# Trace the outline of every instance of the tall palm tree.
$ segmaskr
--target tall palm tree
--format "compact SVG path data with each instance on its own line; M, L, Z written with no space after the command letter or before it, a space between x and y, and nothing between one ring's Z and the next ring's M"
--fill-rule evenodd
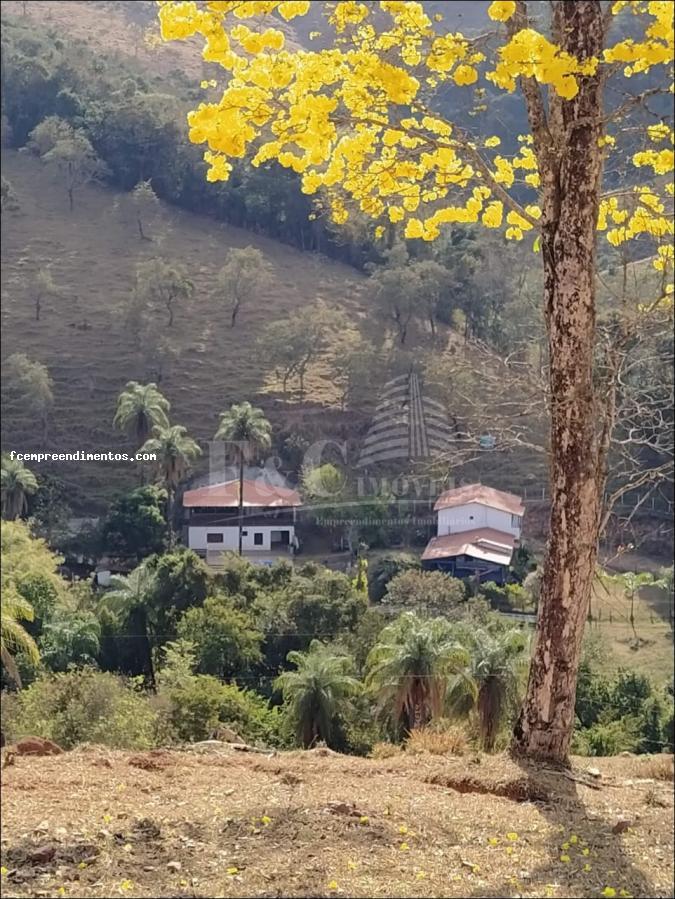
M236 443L237 447L239 470L238 548L239 555L242 556L244 464L246 460L251 458L256 451L266 449L271 446L271 426L261 409L254 407L248 402L232 405L229 411L221 413L219 426L214 438Z
M491 752L494 748L496 739L509 707L515 707L520 677L528 660L524 651L528 641L522 631L515 628L498 633L483 631L472 632L468 639L470 646L470 659L467 668L453 679L449 686L447 697L450 710L456 713L468 713L474 709L477 713L480 738L484 751Z
M110 587L101 600L101 608L114 614L118 622L129 621L130 626L136 631L141 643L140 650L143 656L143 664L150 686L154 689L156 684L152 653L150 629L152 616L149 601L154 581L154 575L145 562L140 564L128 575L113 575L110 579Z
M32 621L34 617L34 612L30 603L18 593L16 589L8 584L3 584L0 600L0 655L2 663L9 677L13 680L17 687L21 688L21 679L14 658L17 651L23 651L33 663L39 663L39 652L34 640L22 625L21 621Z
M328 647L313 639L307 652L291 651L287 656L288 661L296 666L296 671L284 671L275 681L275 687L282 691L284 702L288 704L296 725L296 737L305 749L321 739L329 745L333 734L333 723L337 715L346 708L350 700L360 689L360 682L349 673L353 663L348 656L335 654Z
M136 445L140 446L148 440L155 427L165 428L169 427L168 413L170 409L170 403L159 390L155 383L141 384L135 381L130 381L119 395L115 415L113 421L114 426L125 432L134 439Z
M178 425L164 427L156 426L154 430L154 436L147 440L138 451L155 454L154 466L167 491L167 518L169 541L172 546L174 537L172 524L173 506L173 500L177 486L185 477L190 467L190 463L200 455L202 451L196 442L188 435L185 427Z
M27 508L28 495L34 493L38 488L38 483L34 474L19 460L2 455L0 479L1 491L1 509L3 518L13 520L24 514Z
M446 620L439 618L427 620L420 619L413 613L405 613L394 622L383 629L367 660L367 684L379 697L380 709L386 709L397 727L403 726L407 731L424 726L433 718L442 716L446 693L450 677L461 672L468 661L468 651L457 642L453 628Z

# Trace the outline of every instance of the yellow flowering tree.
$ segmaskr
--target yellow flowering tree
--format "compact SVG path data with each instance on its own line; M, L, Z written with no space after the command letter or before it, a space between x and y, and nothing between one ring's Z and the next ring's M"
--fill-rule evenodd
M673 162L673 124L649 113L647 100L670 88L673 57L672 2L580 0L547 4L547 28L536 27L533 5L522 0L490 3L485 31L477 39L449 32L417 2L320 4L327 18L318 50L288 47L278 24L309 13L309 2L161 2L159 14L164 39L203 37L203 58L223 67L221 100L201 104L189 114L190 140L205 145L209 181L227 179L235 160L245 158L257 165L273 160L299 174L306 194L319 193L339 225L356 209L373 219L376 235L395 222L406 237L432 241L448 223L480 223L518 241L530 236L544 266L544 302L549 354L551 486L551 518L536 637L527 694L514 735L515 750L564 761L570 745L579 654L596 561L608 446L614 419L612 395L599 390L595 378L596 250L599 231L614 247L635 239L650 247L655 267L665 275L672 267L672 220L668 214ZM486 87L519 94L526 108L531 133L520 136L517 154L503 152L499 135L480 138L438 112L437 91L446 84L463 87L484 98ZM616 152L618 133L629 133L635 178L603 196L603 168ZM634 320L665 301L656 296L650 307L630 310ZM648 75L648 89L634 89Z

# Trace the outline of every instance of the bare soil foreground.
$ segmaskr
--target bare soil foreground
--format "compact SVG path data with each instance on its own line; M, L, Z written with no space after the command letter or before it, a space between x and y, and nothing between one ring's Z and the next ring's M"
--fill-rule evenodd
M265 755L224 750L207 754L160 750L138 754L86 747L64 755L45 758L18 757L2 771L2 894L8 897L76 896L201 897L502 897L668 897L673 893L673 824L672 757L576 759L572 774L520 765L503 756L468 755L461 758L401 755L383 760L352 759L322 750Z

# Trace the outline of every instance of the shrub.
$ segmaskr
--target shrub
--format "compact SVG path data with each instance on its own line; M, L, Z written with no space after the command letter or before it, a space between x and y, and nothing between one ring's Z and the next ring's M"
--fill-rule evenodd
M666 754L664 753L642 760L639 771L641 777L667 781L673 781L675 777L674 759L672 754Z
M156 745L157 717L146 696L137 690L133 683L113 674L86 669L59 674L42 676L13 699L3 715L3 726L11 740L34 734L52 740L67 749L83 742L104 744L113 748L146 749Z
M439 722L434 726L411 730L405 745L405 752L413 754L428 753L436 755L451 755L460 756L464 754L468 747L468 741L464 729L458 726Z
M635 751L638 741L638 723L635 719L625 718L603 723L598 723L575 734L573 742L573 753L589 756L607 756L616 755L625 751Z
M369 596L371 602L380 602L385 594L388 583L399 573L409 570L419 570L421 561L415 556L408 553L391 553L381 557L370 567L368 580Z
M263 660L260 648L262 634L257 631L252 616L248 613L236 608L230 597L217 596L206 598L203 606L188 609L178 623L178 637L193 643L200 672L226 677L249 670L251 666Z
M466 600L465 588L462 581L438 571L427 571L407 570L398 574L388 582L385 595L382 600L383 605L392 605L436 615L445 614L455 609Z
M402 754L402 746L386 741L381 741L374 744L370 753L370 757L374 759L386 759L398 756Z
M270 709L266 701L252 691L240 689L236 685L224 684L211 675L193 675L168 689L165 694L170 704L170 718L177 737L188 742L208 739L220 723L232 728L248 743L278 746L283 743L281 714L278 709Z

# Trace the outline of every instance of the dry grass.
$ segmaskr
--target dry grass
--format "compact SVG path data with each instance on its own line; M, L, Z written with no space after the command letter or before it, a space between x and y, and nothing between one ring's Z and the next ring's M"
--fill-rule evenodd
M655 779L653 780L672 781L675 779L675 772L673 755L667 754L660 754L652 756L645 760L641 760L642 764L641 774L645 777Z
M540 767L525 767L502 756L440 759L426 753L377 761L300 751L268 758L239 755L213 757L166 751L152 757L161 764L141 766L126 753L92 749L46 759L20 758L3 772L2 860L4 896L277 897L323 896L384 897L599 897L606 886L636 897L666 897L672 892L672 793L662 781L641 781L645 769L643 759L592 760L603 773L599 788L591 788ZM545 801L525 801L513 785L529 785L531 795L547 797ZM633 822L623 833L612 833L620 816ZM645 802L648 790L658 797L658 805Z
M464 755L468 747L467 735L462 727L451 725L442 729L435 727L428 727L412 730L405 745L405 751L413 755L426 752L435 755L451 755L460 756Z

